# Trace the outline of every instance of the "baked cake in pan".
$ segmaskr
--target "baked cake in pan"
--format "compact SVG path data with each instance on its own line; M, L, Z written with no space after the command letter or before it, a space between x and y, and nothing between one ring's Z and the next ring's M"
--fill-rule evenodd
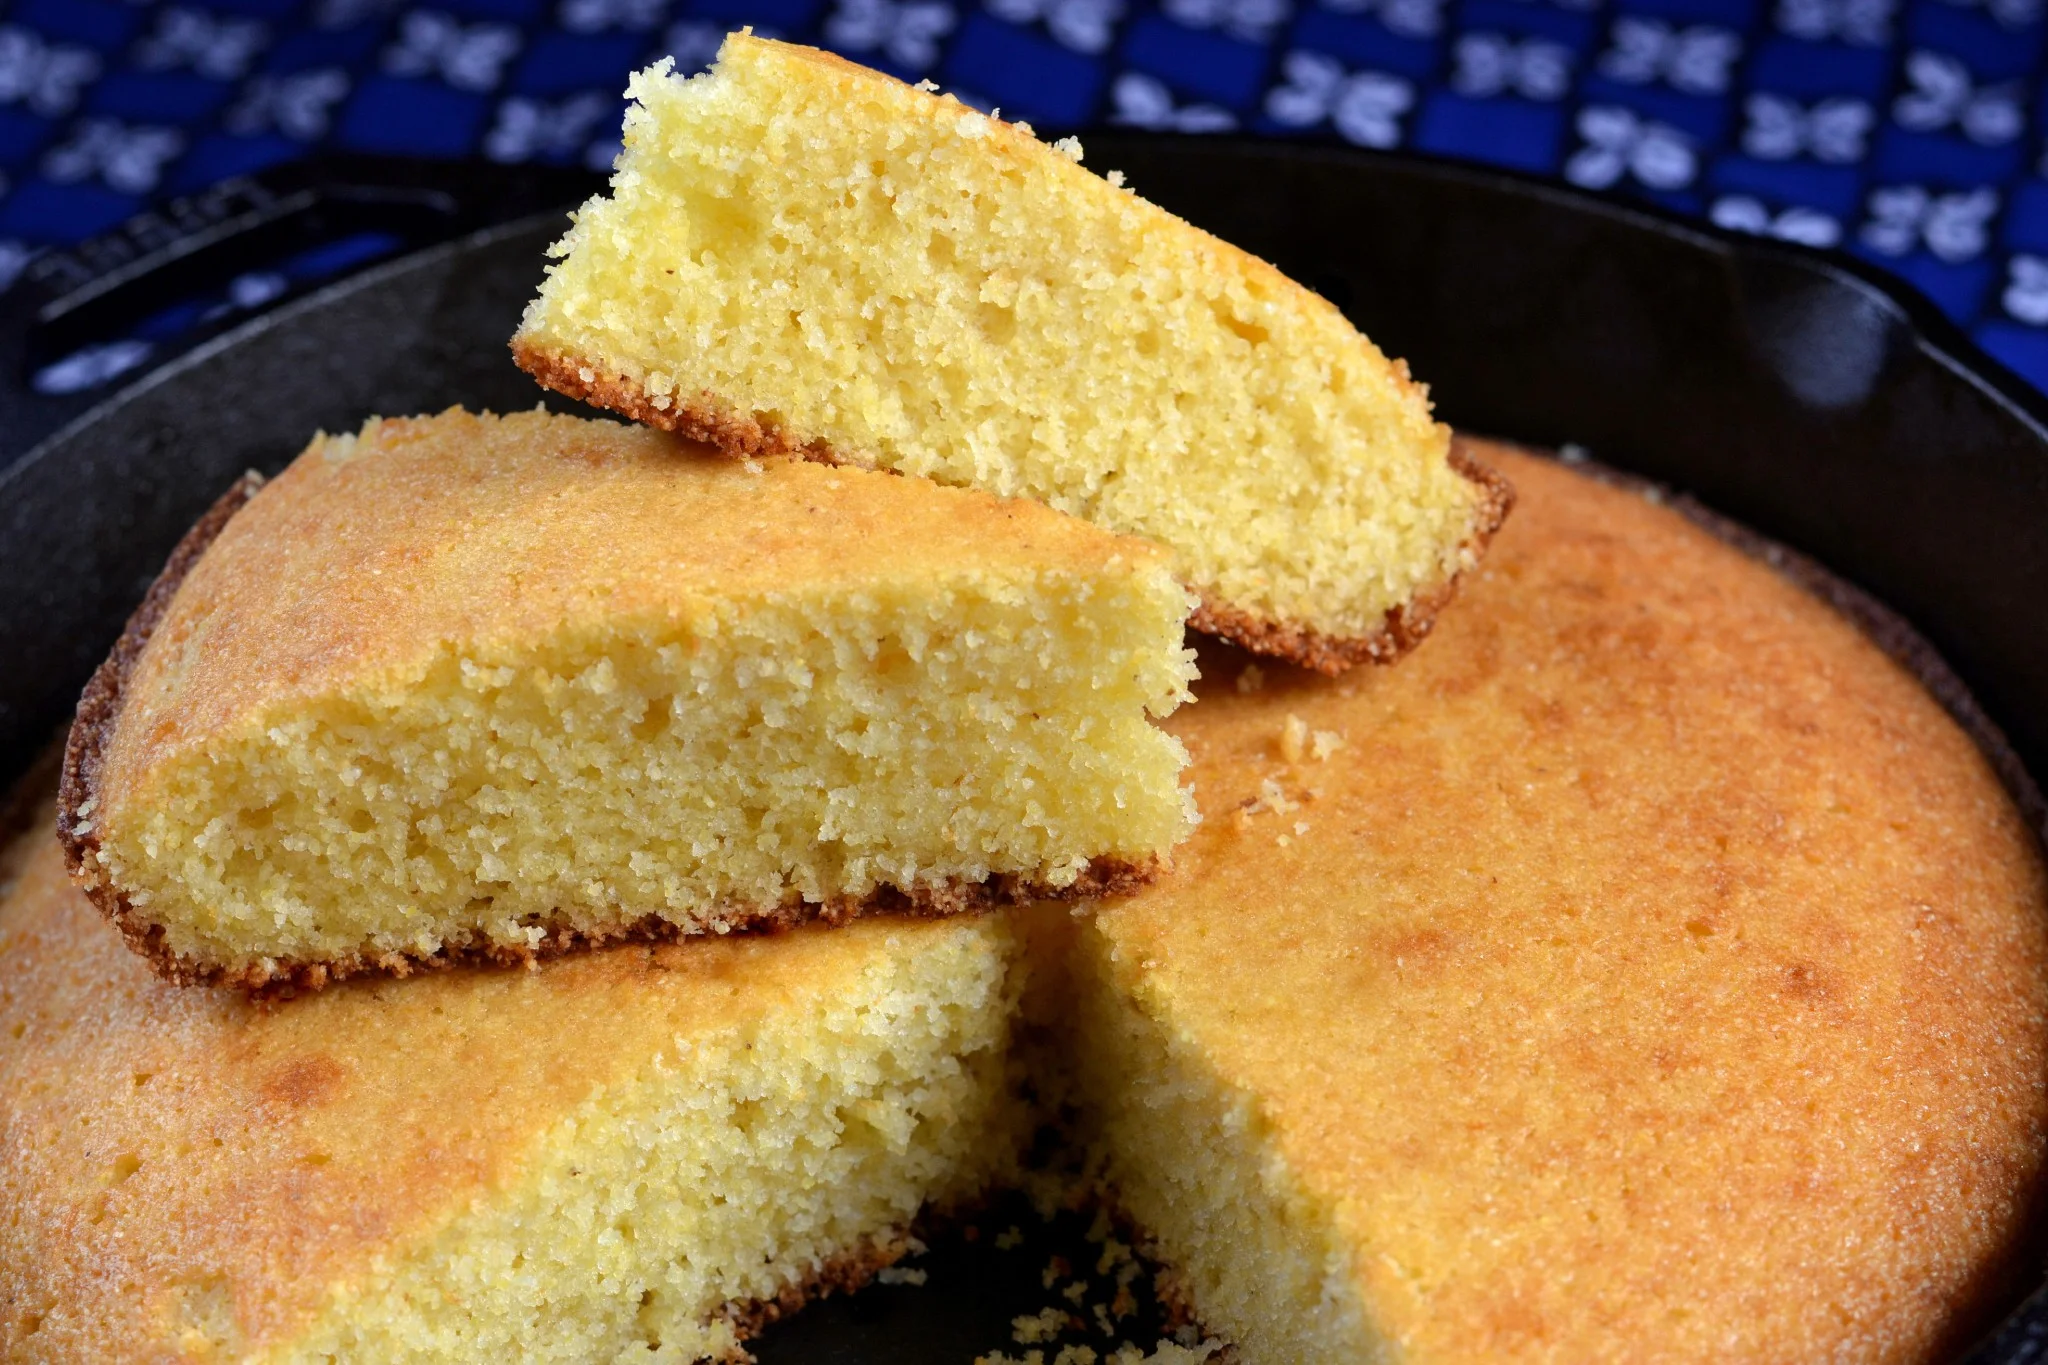
M1172 716L1208 817L1158 881L1076 917L1067 907L602 950L518 970L349 983L268 1009L156 980L68 885L47 824L24 846L28 869L0 900L0 1356L10 1360L686 1359L729 1351L760 1310L873 1268L921 1206L943 1208L1005 1174L1028 1119L1007 1097L1068 1094L1118 1200L1175 1269L1180 1294L1244 1363L1938 1360L1997 1302L2041 1188L2048 1063L2048 886L2039 849L1977 749L1917 683L1830 609L1667 509L1554 465L1491 449L1528 497L1455 616L1403 666L1330 681L1214 653L1197 703ZM1022 1048L1027 1020L1066 1031L1051 1047Z

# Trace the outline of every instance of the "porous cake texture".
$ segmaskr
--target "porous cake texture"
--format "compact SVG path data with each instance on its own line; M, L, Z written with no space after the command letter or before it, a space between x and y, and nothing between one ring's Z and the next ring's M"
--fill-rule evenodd
M2048 880L2038 848L1976 749L1920 687L1826 607L1661 506L1516 453L1493 449L1528 501L1438 640L1403 667L1326 681L1216 650L1198 703L1172 717L1209 816L1156 882L1096 906L803 929L787 935L611 947L518 971L352 982L266 1010L155 980L68 885L48 826L29 839L18 886L0 893L0 1360L684 1360L727 1353L758 1312L879 1264L921 1206L943 1208L1011 1171L1029 1095L1073 1104L1085 1152L1172 1270L1177 1294L1245 1365L1949 1360L2008 1285L2041 1193L2048 1106Z
M1183 698L1193 663L1181 637L1189 599L1156 549L1029 503L862 470L724 460L664 433L534 413L495 419L453 411L432 418L372 421L357 435L322 438L269 486L232 495L181 549L83 700L66 759L63 832L78 877L141 951L172 979L276 989L469 957L527 958L606 939L714 932L894 905L935 912L1022 898L1097 893L1147 877L1192 821L1180 745L1152 722Z
M1977 749L1923 690L1830 609L1661 506L1547 463L1492 449L1523 495L1522 508L1432 645L1401 667L1326 684L1206 658L1199 701L1175 717L1207 817L1167 880L1101 908L1077 948L1077 1057L1120 1201L1157 1242L1209 1329L1235 1343L1245 1365L1335 1365L1339 1362L1922 1361L1953 1358L2001 1291L2041 1183L2048 1096L2048 890L2039 849Z
M899 1256L920 1210L944 1210L1007 1173L1025 1133L1008 1039L1027 968L1008 917L870 918L839 928L600 949L524 971L464 971L404 982L368 979L265 1008L230 992L181 989L151 976L70 884L48 821L17 852L0 909L0 1358L13 1362L251 1362L304 1365L378 1361L671 1362L742 1359L740 1341L767 1319L827 1287L857 1284Z
M634 77L612 192L583 206L512 343L517 361L548 387L740 453L792 453L1034 498L1112 529L1157 540L1201 600L1196 626L1327 671L1394 657L1419 640L1508 509L1508 485L1470 456L1455 455L1421 388L1324 301L1270 267L1082 168L1078 142L1043 145L1028 130L818 51L734 33L710 73L685 80L665 61Z

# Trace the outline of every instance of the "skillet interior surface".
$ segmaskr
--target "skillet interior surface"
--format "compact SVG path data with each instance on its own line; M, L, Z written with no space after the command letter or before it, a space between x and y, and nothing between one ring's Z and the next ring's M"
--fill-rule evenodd
M1674 487L1802 552L1897 610L1946 657L2029 771L2048 771L2048 403L1974 349L1926 303L1843 259L1729 234L1501 173L1332 148L1126 135L1089 138L1089 164L1123 169L1138 192L1270 260L1334 301L1391 354L1407 357L1454 425L1542 445L1582 444L1603 462ZM283 214L198 212L159 243L46 258L36 278L0 300L0 754L0 776L11 780L48 742L178 536L241 470L279 470L316 428L353 429L366 415L430 411L455 403L513 411L543 397L511 364L505 344L564 220L558 208L596 183L578 174L350 161L298 168L248 182L257 198L290 190L315 216L403 220L412 241L444 240L293 300L205 341L106 397L49 398L25 382L57 331L69 346L124 293L160 296L244 259ZM1002 1259L963 1245L933 1259L932 1293L885 1286L808 1310L763 1341L763 1362L958 1361L1004 1344L1009 1317L1043 1306L1037 1278L1051 1243ZM2048 1358L2048 1289L2025 1302L1968 1360L2020 1365Z

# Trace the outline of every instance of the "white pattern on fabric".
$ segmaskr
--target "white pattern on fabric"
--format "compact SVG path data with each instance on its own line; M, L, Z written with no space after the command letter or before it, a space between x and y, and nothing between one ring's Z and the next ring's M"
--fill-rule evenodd
M1150 129L1197 133L1229 131L1238 125L1235 115L1219 106L1205 103L1177 104L1169 88L1156 78L1137 72L1126 72L1118 77L1112 89L1113 123Z
M185 149L185 135L177 128L149 125L132 125L113 118L88 118L77 124L68 140L45 152L41 165L44 176L60 184L96 180L121 193L140 195L156 189L165 165Z
M939 41L952 31L958 19L952 6L937 0L840 0L825 24L825 38L835 46L856 53L880 52L897 64L918 71L928 70L937 59Z
M503 78L504 69L522 45L520 31L511 25L489 22L466 24L445 12L417 9L403 16L398 40L384 51L383 66L388 73L405 76L436 76L455 89L473 93L494 90Z
M1623 16L1614 20L1610 46L1599 59L1599 71L1613 79L1634 84L1661 83L1690 94L1718 94L1728 89L1731 71L1743 48L1740 36L1731 30L1704 24L1681 28L1659 19Z
M1565 45L1540 38L1514 38L1500 33L1480 32L1461 35L1454 49L1454 67L1450 80L1451 89L1476 99L1511 94L1543 103L1561 100L1570 90L1573 54Z
M1008 22L1024 25L1041 22L1057 43L1076 52L1094 55L1107 50L1113 38L1115 25L1124 15L1123 0L984 0L988 12Z
M647 32L659 27L668 16L669 0L561 0L557 13L558 21L565 30L575 33L593 33L617 30Z
M541 157L570 157L582 151L604 120L616 115L617 101L595 91L583 92L553 103L524 97L508 97L501 105L483 144L484 155L501 162L522 162Z
M1980 256L1987 245L1989 223L2000 205L1997 193L1988 187L1938 194L1918 184L1880 187L1869 194L1866 220L1858 236L1872 249L1889 256L1905 256L1923 247L1938 259L1952 264Z
M140 68L161 70L187 68L211 79L224 80L240 78L269 40L268 26L258 20L212 15L203 11L181 7L170 7L157 12L155 30L136 45L134 60Z
M1745 195L1731 195L1716 200L1709 211L1710 220L1719 226L1756 235L1766 236L1814 247L1830 247L1840 244L1842 225L1833 217L1819 210L1797 205L1773 211L1759 199Z
M2016 319L2034 327L2048 327L2048 258L2028 253L2018 253L2008 262L2008 279L2001 297L2002 306Z
M321 68L283 76L257 76L250 81L240 100L223 115L223 126L231 132L246 137L274 131L304 143L322 139L330 129L333 110L351 89L348 74L340 68Z
M1744 107L1747 122L1740 143L1746 153L1764 160L1789 160L1806 156L1831 165L1859 162L1866 154L1868 136L1877 121L1875 111L1864 101L1850 97L1826 98L1806 107L1788 97L1762 92L1749 95Z
M1374 15L1391 32L1403 37L1424 38L1435 36L1443 29L1443 0L1321 0L1325 8L1338 13Z
M1685 0L1113 0L739 0L711 8L689 0L461 0L23 0L0 25L0 240L54 246L103 229L121 209L107 194L145 195L247 173L297 151L407 151L610 168L618 154L617 96L630 69L669 52L680 76L705 68L730 27L827 47L911 81L927 76L971 106L1037 124L1051 137L1107 124L1199 133L1245 130L1417 150L1551 174L1783 241L1841 246L1869 260L1896 266L2006 362L2048 387L2048 337L2039 329L2040 262L2048 259L2048 143L2037 136L2048 101L2048 0L1766 0ZM441 90L394 89L379 74L436 83Z
M1967 67L1953 57L1920 48L1910 53L1905 64L1905 78L1912 88L1896 97L1891 112L1900 126L1915 131L1943 131L1952 127L1973 141L1985 145L1999 145L2013 140L2026 128L2021 106L2022 88L2017 81L1982 88L1975 83Z
M1241 41L1260 43L1268 41L1292 16L1291 0L1161 0L1162 12L1175 21L1192 28L1220 30Z
M1594 105L1580 110L1576 125L1583 144L1565 163L1564 175L1574 183L1593 189L1611 188L1630 178L1654 190L1674 190L1690 184L1698 172L1698 155L1689 137L1678 129L1620 106Z
M1775 16L1777 25L1787 35L1812 41L1838 41L1855 46L1880 47L1891 41L1894 0L1779 0Z
M1416 103L1414 84L1399 76L1375 70L1350 72L1334 58L1320 53L1299 50L1288 53L1282 64L1284 83L1268 93L1265 112L1277 123L1296 128L1315 127L1326 122L1348 141L1380 149L1397 145L1402 137L1401 119Z
M17 25L0 25L0 105L21 104L42 117L57 117L70 113L78 104L84 89L101 74L101 61L97 53L88 48L47 42L39 33Z

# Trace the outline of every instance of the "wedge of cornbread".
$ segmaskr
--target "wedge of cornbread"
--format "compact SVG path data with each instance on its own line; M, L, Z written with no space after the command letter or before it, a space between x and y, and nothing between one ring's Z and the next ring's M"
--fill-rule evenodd
M715 932L896 905L926 911L1104 891L1147 877L1190 825L1193 804L1176 780L1186 755L1151 719L1178 704L1193 667L1181 635L1189 601L1158 550L1032 504L858 469L723 460L664 433L536 413L493 419L452 410L434 418L372 421L358 435L321 438L272 484L231 496L182 547L83 699L66 757L62 833L81 884L172 979L276 989L465 958L525 959L607 939Z
M523 971L468 970L408 981L362 980L265 1008L233 993L170 986L124 949L70 881L48 820L0 866L0 1358L12 1362L536 1362L744 1360L739 1342L763 1322L827 1288L856 1285L903 1253L913 1220L975 1195L1009 1169L1025 1131L1008 1042L1028 967L1011 917L883 918L786 934L604 948Z
M665 62L635 76L612 192L583 206L512 343L517 361L548 387L740 453L792 453L1022 496L1170 548L1176 570L1200 597L1196 626L1327 671L1394 657L1419 640L1508 509L1508 486L1476 461L1455 454L1422 389L1323 300L1260 262L1080 167L1078 143L1047 146L1019 127L819 51L734 33L710 74L684 80Z
M1103 907L1079 939L1074 1053L1122 1205L1151 1232L1200 1316L1251 1365L1526 1362L1914 1362L1953 1359L2006 1285L2042 1187L2048 1068L2048 889L2039 848L1975 746L1920 686L1828 607L1667 509L1546 463L1490 451L1524 495L1516 517L1430 647L1402 666L1325 684L1205 658L1200 700L1175 717L1207 817L1167 879Z

